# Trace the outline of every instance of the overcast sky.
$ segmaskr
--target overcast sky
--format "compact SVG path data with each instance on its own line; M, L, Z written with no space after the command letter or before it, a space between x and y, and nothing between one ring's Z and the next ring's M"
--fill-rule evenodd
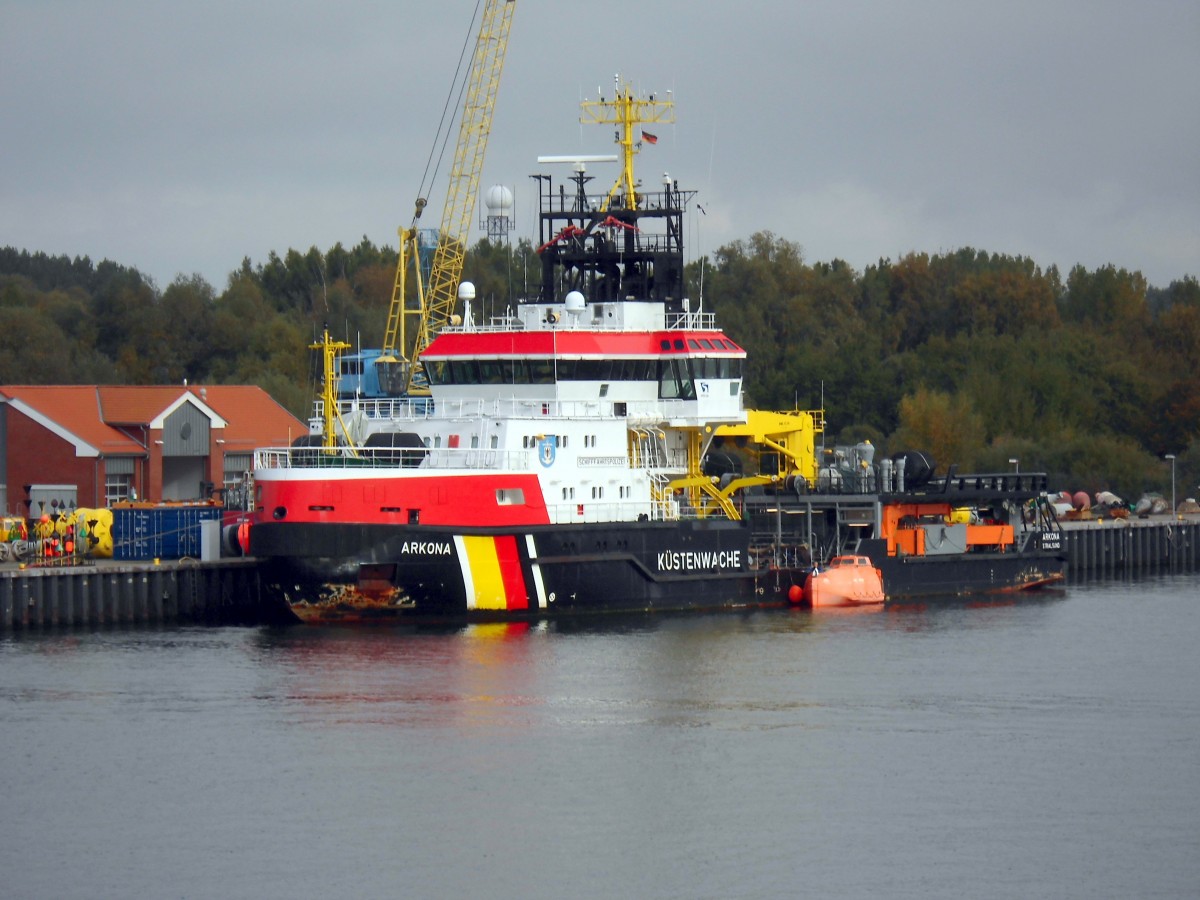
M764 229L801 245L809 262L844 259L857 268L914 251L935 253L965 246L1033 258L1041 266L1114 265L1143 272L1154 286L1200 272L1200 9L1197 0L876 2L784 0L700 3L695 0L518 0L481 189L501 182L516 188L516 236L533 234L532 175L538 154L612 153L610 128L579 125L579 100L611 92L616 72L645 92L674 91L677 121L638 157L639 176L656 184L664 173L696 190L708 215L689 218L690 258ZM0 244L135 266L165 288L178 274L201 274L220 291L245 256L260 264L270 252L371 241L395 246L397 226L408 224L436 126L477 3L473 0L419 2L163 2L159 0L0 0ZM423 225L439 222L445 180L433 192ZM605 183L617 172L591 169Z

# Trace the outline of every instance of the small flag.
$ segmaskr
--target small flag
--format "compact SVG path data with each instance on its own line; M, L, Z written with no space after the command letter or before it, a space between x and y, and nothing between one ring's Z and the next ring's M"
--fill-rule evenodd
M643 130L641 133L643 141L650 144L656 144L658 139L656 135L650 133Z

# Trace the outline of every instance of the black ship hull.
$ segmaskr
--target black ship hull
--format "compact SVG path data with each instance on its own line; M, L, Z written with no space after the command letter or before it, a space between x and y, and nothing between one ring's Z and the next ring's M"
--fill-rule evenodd
M770 567L750 550L749 529L739 523L716 519L710 522L636 523L530 527L522 529L450 529L400 525L261 523L251 531L251 553L261 560L262 588L280 613L302 621L470 620L495 621L597 613L696 610L784 605L794 584L802 584L807 570Z

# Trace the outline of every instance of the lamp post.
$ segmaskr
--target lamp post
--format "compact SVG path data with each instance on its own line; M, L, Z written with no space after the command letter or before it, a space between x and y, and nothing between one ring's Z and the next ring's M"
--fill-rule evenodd
M1171 462L1171 513L1174 518L1176 507L1175 484L1175 462L1176 456L1173 454L1167 454L1163 457Z

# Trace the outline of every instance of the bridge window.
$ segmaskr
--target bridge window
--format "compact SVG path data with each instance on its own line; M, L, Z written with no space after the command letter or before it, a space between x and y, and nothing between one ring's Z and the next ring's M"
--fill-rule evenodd
M447 364L443 361L425 361L424 368L427 379L431 385L439 385L447 383Z
M553 362L548 359L534 359L529 361L530 383L535 384L551 384L555 383L555 376Z
M675 399L694 400L696 395L694 383L688 361L685 357L672 359L659 360L659 399Z
M457 360L449 362L450 383L461 385L480 384L480 377L476 360Z
M502 384L511 383L512 377L512 369L510 364L506 375L504 363L498 360L480 360L479 365L481 384Z

